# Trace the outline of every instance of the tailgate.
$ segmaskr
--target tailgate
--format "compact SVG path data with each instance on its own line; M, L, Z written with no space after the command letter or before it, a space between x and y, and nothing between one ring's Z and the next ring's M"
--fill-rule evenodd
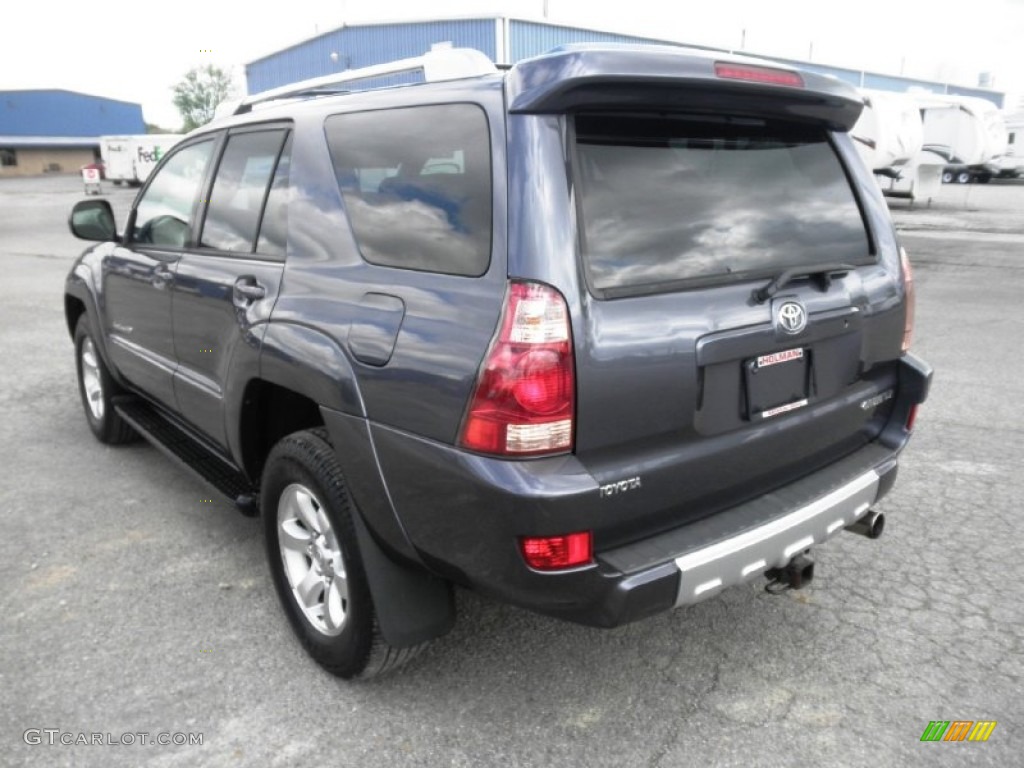
M823 126L742 115L581 113L569 119L582 285L576 336L577 394L576 454L603 487L602 513L621 506L621 530L605 530L605 544L695 520L787 484L862 447L879 434L891 409L904 320L896 254L881 252L835 135ZM627 489L641 486L643 499Z

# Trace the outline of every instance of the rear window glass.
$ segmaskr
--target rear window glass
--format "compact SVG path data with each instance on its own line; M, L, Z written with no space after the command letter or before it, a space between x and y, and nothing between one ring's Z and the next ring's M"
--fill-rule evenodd
M824 129L747 118L583 115L576 117L575 175L580 208L582 248L591 287L598 295L611 296L651 292L775 274L785 269L824 263L866 264L874 261L862 215L847 178Z
M436 105L332 116L325 123L335 173L353 230L365 260L383 266L477 277L486 271L491 251L491 167L489 134L485 113L473 104Z

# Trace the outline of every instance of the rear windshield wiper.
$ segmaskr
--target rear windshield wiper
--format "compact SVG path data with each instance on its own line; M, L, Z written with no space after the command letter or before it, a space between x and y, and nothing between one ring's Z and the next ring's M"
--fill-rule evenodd
M755 303L759 304L763 303L776 294L795 279L803 277L817 278L823 290L827 291L831 285L832 278L848 273L856 268L854 266L844 263L834 263L832 264L812 265L788 268L766 285L752 292L752 297Z

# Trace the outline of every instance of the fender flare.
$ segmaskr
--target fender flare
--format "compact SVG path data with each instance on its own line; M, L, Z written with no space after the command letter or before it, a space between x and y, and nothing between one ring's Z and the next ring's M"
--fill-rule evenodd
M65 281L65 303L64 312L70 338L74 341L75 327L71 324L66 301L69 297L78 300L84 307L83 315L88 323L95 344L110 375L119 386L126 387L126 382L112 362L108 349L107 338L100 323L100 312L93 270L80 260L72 269Z
M355 498L353 518L358 544L381 631L386 641L395 648L413 647L448 632L455 622L454 597L450 583L432 575L413 560L418 559L391 507L375 458L349 456L345 450L335 450L336 455L352 492L354 486L364 488L361 498ZM353 366L342 347L331 337L313 328L297 324L271 322L264 333L259 358L259 379L303 395L319 405L329 432L336 439L343 437L356 451L373 452L372 444L367 438L366 413ZM235 387L237 401L230 404L235 420L240 413L243 387ZM401 553L401 560L388 553L387 548Z
M321 406L366 418L365 408L352 365L340 344L323 332L300 324L270 322L262 337L259 358L259 378L304 395Z

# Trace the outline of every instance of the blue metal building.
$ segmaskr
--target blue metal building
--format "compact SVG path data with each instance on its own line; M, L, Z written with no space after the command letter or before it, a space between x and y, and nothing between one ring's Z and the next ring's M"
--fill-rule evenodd
M435 43L449 42L456 47L476 48L498 63L511 63L544 53L559 45L585 42L648 43L679 45L709 49L705 46L693 46L681 41L632 36L597 30L501 16L483 16L474 18L344 25L253 61L246 66L248 93L254 93L301 80L423 54ZM834 76L858 86L883 90L905 91L912 86L933 92L973 96L988 99L1002 108L1005 94L993 90L823 65L818 63L769 57L809 70Z
M65 90L14 90L0 92L0 176L23 175L57 172L77 172L80 166L98 157L100 135L146 133L141 105Z

